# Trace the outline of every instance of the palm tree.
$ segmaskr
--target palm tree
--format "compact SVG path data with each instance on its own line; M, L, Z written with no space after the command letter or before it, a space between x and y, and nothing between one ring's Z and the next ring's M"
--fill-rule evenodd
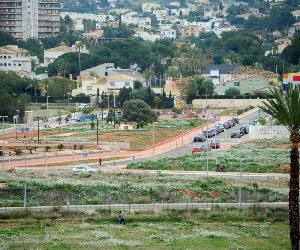
M76 41L75 44L76 49L78 50L79 56L79 78L81 74L81 56L80 52L81 54L81 50L83 47L83 42L81 41ZM81 82L81 79L80 80Z
M290 179L289 202L289 214L290 234L291 244L293 250L299 250L299 151L298 149L300 141L300 87L298 86L289 85L287 90L285 94L281 89L272 90L273 98L266 101L268 102L263 102L265 106L261 108L267 113L271 115L281 124L287 127L290 132L291 149L290 156Z

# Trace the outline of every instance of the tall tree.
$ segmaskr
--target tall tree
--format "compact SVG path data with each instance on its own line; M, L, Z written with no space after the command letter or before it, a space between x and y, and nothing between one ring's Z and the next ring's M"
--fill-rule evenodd
M149 123L156 121L158 117L156 112L152 111L151 109L144 101L140 100L132 100L125 102L125 103L123 107L123 113L122 117L125 121L132 122L136 122L138 127L142 127Z
M206 63L207 60L205 59L204 55L200 49L198 48L188 48L187 52L183 53L181 57L182 57L181 61L180 66L181 71L184 76L193 76L201 72L201 71Z
M287 127L290 132L291 149L290 156L290 164L289 207L289 214L290 234L291 244L293 250L299 250L299 149L298 151L300 140L300 90L299 86L289 85L286 93L284 93L282 89L272 90L273 97L267 100L262 108L265 112L273 116L278 122Z

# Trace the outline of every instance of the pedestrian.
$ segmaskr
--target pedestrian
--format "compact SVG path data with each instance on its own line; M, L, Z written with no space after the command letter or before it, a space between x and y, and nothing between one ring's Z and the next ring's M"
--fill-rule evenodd
M100 156L98 160L100 167L102 164L102 158Z
M125 214L124 210L120 211L119 212L119 224L121 224L125 225Z

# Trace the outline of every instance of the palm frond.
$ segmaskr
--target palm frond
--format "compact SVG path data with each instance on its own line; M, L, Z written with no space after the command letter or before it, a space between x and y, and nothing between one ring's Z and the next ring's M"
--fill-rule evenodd
M267 101L263 101L264 106L261 107L265 112L271 115L283 125L287 127L291 131L299 131L300 127L300 89L298 86L294 86L290 84L285 94L282 89L271 89L271 92L274 98L268 98Z

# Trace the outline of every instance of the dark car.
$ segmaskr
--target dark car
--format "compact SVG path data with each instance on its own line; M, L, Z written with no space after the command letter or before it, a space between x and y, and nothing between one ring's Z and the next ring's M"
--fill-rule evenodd
M239 128L243 130L243 134L248 134L249 132L249 127L245 126L241 126L243 127Z
M239 120L240 122L239 118L235 117L233 119L232 117L232 121L235 123L233 124L239 124Z
M199 134L195 135L195 136L193 141L196 142L202 142L206 141L206 136L203 134Z
M241 126L238 131L241 135L242 137L245 133L245 132L243 128Z
M225 125L221 124L218 124L217 127L221 130L219 131L224 132L225 128Z
M231 138L240 138L242 136L239 131L236 131L231 133Z
M224 129L229 129L230 127L226 121L224 124L223 122L223 126L226 128Z

